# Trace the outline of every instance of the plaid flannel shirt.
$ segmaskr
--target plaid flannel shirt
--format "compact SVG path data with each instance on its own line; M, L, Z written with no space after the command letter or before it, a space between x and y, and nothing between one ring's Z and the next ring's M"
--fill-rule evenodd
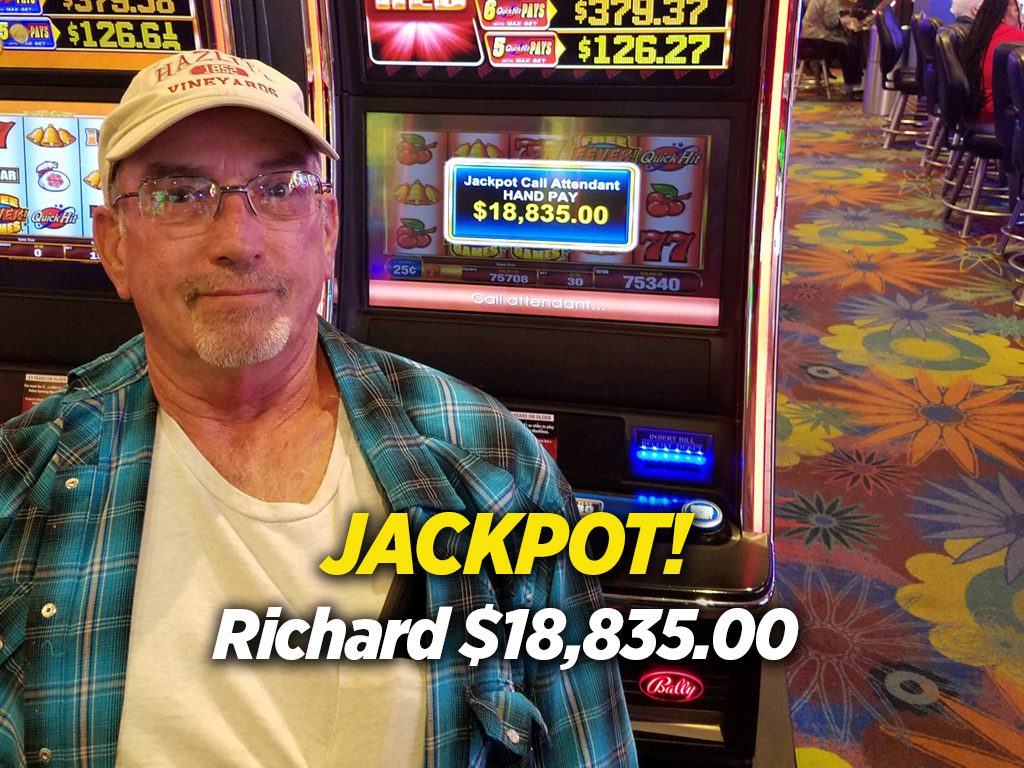
M116 351L72 372L67 390L5 425L0 433L0 758L2 766L114 766L123 697L134 585L147 492L157 408L148 376L143 342L139 336ZM491 602L500 609L559 607L567 616L566 642L582 643L591 613L603 604L597 580L579 575L562 556L539 561L530 575L427 577L428 616L445 604L454 608L444 656L430 668L425 755L426 768L541 765L569 768L629 768L636 758L617 666L583 659L570 671L525 657L506 662L500 653L472 668L455 650L466 640L466 614ZM451 378L403 358L359 344L321 322L320 343L332 367L358 442L392 510L408 512L416 529L435 511L556 512L574 522L578 516L566 483L529 433L491 398ZM467 537L451 533L436 544L441 557L464 552ZM322 558L333 543L326 542L309 556Z

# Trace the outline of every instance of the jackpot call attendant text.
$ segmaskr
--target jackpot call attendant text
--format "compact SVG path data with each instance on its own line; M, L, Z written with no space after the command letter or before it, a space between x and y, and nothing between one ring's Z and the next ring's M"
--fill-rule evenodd
M521 608L502 612L490 603L465 615L461 646L449 649L446 641L454 608L442 605L433 619L343 619L331 616L331 606L319 606L311 620L298 617L282 618L280 606L269 606L262 617L252 609L228 608L223 611L212 655L214 660L392 660L400 647L412 660L436 660L454 651L466 658L471 666L496 655L510 661L525 655L539 661L557 662L562 670L572 668L582 656L599 662L621 657L630 661L704 659L711 653L721 660L737 660L754 651L767 661L785 658L794 648L800 630L794 612L776 607L757 617L745 608L729 608L715 619L710 645L699 644L692 628L700 617L698 608L633 608L625 612L608 607L595 610L585 626L571 626L562 610ZM629 565L630 573L646 573L651 564L650 552L659 533L671 536L674 557L662 562L662 573L679 574L682 563L681 551L692 524L692 513L631 513L624 522L612 514L596 512L585 516L571 528L563 516L546 513L479 514L470 519L458 513L433 514L414 536L408 515L392 512L374 535L368 534L368 515L353 514L339 558L325 557L319 568L329 575L370 574L378 567L389 567L399 574L412 574L415 567L435 576L488 571L501 575L528 575L538 559L567 554L570 566L583 574L597 575L613 569L625 555L627 530L636 538ZM465 543L438 556L436 545L455 540ZM603 552L594 553L588 541L599 530ZM510 555L504 539L514 532L518 547Z

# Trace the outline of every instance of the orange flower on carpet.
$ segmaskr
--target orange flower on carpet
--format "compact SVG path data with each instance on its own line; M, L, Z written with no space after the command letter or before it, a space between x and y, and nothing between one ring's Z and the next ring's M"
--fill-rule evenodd
M904 736L915 748L959 768L1001 768L1024 767L1024 733L1007 723L1007 716L996 718L940 692L938 698L963 723L980 736L989 745L1000 751L996 752L971 746L964 743L909 730ZM1024 691L1001 674L992 674L992 678L1006 701L1011 705L1007 709L1016 714L1018 719L1024 719ZM889 735L898 736L890 728L884 728Z
M944 260L935 256L922 256L916 253L896 253L889 251L869 252L862 248L852 247L844 249L823 246L813 251L788 250L785 256L786 266L802 268L812 273L804 278L806 282L838 282L838 288L842 291L862 283L877 295L883 293L890 284L914 293L920 293L922 288L942 288L959 278L959 272Z
M960 378L946 389L940 388L924 370L917 370L913 385L876 371L879 382L851 381L842 388L825 388L843 399L857 398L845 406L856 413L860 423L880 428L861 440L865 446L910 436L908 459L911 465L919 464L941 446L971 476L978 477L977 448L1013 468L1024 470L1024 463L1017 457L1024 453L1024 402L1004 403L1008 398L1019 391L1019 387L988 388L970 398L972 386L969 377ZM851 386L859 391L850 392Z
M833 184L818 182L790 181L787 186L786 199L788 204L799 204L813 207L824 205L835 207L852 204L859 205L883 205L890 200L891 192L882 185Z

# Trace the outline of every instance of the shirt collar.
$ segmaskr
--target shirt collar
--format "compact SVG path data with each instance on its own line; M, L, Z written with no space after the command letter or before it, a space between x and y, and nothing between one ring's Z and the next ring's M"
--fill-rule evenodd
M335 376L344 405L358 443L393 509L400 510L418 506L453 512L464 511L466 507L425 444L426 440L415 428L378 363L367 354L362 346L341 334L322 318L319 325L320 342Z

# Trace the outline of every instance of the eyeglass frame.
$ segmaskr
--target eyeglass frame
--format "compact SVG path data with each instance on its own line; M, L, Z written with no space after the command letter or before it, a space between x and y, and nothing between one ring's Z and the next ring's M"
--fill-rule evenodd
M118 195L111 200L110 207L114 208L121 200L128 198L137 198L140 215L145 219L153 221L160 221L159 217L147 217L143 210L141 191L142 187L151 182L162 179L203 179L210 182L217 191L215 200L217 205L209 217L203 217L197 220L213 221L219 213L224 194L237 193L242 193L250 210L256 218L271 221L291 221L307 218L303 216L293 218L279 219L263 217L257 211L250 196L249 186L258 179L272 175L288 173L302 173L313 177L320 188L314 193L319 196L333 192L334 185L321 179L319 175L314 172L303 169L293 169L291 170L271 171L254 176L242 185L221 184L214 180L204 176L175 175L171 176L160 176L142 180L134 192L126 192Z

